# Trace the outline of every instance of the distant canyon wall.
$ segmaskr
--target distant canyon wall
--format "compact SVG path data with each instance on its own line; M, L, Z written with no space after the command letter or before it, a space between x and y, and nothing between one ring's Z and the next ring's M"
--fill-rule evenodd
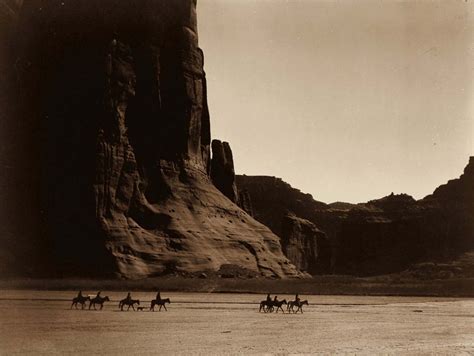
M312 274L329 273L363 275L374 275L401 271L418 262L427 261L448 261L455 258L464 252L474 250L474 159L472 156L461 177L439 187L430 195L418 201L405 194L392 195L365 203L357 204L341 203L327 204L314 200L310 195L300 192L278 178L262 176L237 176L236 180L238 189L248 191L253 209L253 217L271 228L281 239L284 247L287 241L295 241L290 251L286 250L287 256L298 266L307 268L308 264L318 262L318 268L309 270ZM317 257L313 252L314 228L326 239L320 239L325 246ZM298 221L307 221L301 226L312 226L303 228L296 223L296 228L288 228L288 214ZM297 249L309 252L303 257L294 253Z

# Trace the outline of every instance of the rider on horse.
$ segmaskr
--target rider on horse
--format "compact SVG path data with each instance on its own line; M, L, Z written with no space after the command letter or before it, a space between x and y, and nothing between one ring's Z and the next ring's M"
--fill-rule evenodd
M270 302L271 302L270 292L269 294L268 292L266 299L267 303Z
M160 291L158 291L156 296L156 300L159 300L157 301L161 300L161 298Z

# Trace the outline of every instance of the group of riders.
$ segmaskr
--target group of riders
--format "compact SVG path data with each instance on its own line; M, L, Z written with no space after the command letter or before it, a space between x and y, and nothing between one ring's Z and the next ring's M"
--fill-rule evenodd
M77 297L73 298L71 306L71 309L74 305L77 309L77 304L81 304L83 310L85 305L85 304L88 300L89 302L89 309L91 309L92 305L96 310L96 305L100 305L100 309L104 308L103 307L104 302L109 301L110 301L109 297L108 296L104 297L101 296L101 291L98 292L96 296L91 298L90 296L83 296L82 291L79 291Z
M261 302L259 311L262 311L266 313L280 310L284 312L282 306L287 304L287 311L296 313L299 311L303 313L302 306L308 304L307 300L301 301L298 294L295 295L295 300L287 302L286 299L279 301L277 295L272 299L268 292L266 299ZM87 296L83 296L82 291L79 291L77 297L73 298L71 309L74 305L77 309L78 304L81 304L83 310L86 302L89 301L89 310L93 306L95 310L98 304L102 310L104 302L111 300L107 297L101 297L101 291L99 291L95 297ZM119 307L122 311L125 306L128 306L128 311L131 306L134 311L135 309L134 305L137 304L138 310L144 310L144 307L138 307L141 302L137 299L133 299L130 292L128 292L127 296L119 302ZM169 298L162 299L159 290L156 295L156 298L151 301L150 311L154 311L155 306L159 306L159 312L163 306L166 311L167 309L165 304L170 303Z
M105 301L111 301L108 297L101 297L101 291L99 291L95 297L88 296L84 296L81 291L79 291L77 297L73 298L71 309L74 305L77 309L78 304L81 304L83 310L84 308L86 301L90 301L89 308L90 310L92 306L96 309L96 304L100 305L101 310ZM137 299L133 299L130 292L128 292L127 296L119 302L119 307L122 311L124 306L128 306L127 311L131 307L135 311L134 304L140 305L140 301ZM169 298L161 299L161 293L158 291L156 295L156 299L152 300L150 310L154 311L154 306L159 306L159 312L163 306L166 311L167 309L165 304L170 302ZM144 310L144 307L136 307L140 310Z
M272 299L269 292L265 300L261 301L260 305L259 312L263 311L264 312L271 312L280 310L284 313L283 305L287 305L287 311L296 313L299 311L303 313L302 309L303 305L308 305L307 300L301 301L298 294L295 295L295 300L286 302L286 299L279 301L277 295ZM298 308L295 310L294 308Z

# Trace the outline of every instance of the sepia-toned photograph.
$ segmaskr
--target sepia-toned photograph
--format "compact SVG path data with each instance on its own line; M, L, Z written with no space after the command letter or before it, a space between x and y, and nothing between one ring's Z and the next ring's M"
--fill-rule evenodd
M0 355L474 355L474 0L0 0Z

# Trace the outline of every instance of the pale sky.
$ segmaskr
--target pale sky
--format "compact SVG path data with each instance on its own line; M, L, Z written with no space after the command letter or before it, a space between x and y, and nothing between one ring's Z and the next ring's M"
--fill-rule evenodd
M318 200L330 203L335 201L362 202L394 193L407 193L419 199L430 193L439 185L459 176L474 151L474 64L474 7L472 1L364 1L198 0L199 41L205 56L212 137L228 141L232 147L236 172L240 174L277 176Z

